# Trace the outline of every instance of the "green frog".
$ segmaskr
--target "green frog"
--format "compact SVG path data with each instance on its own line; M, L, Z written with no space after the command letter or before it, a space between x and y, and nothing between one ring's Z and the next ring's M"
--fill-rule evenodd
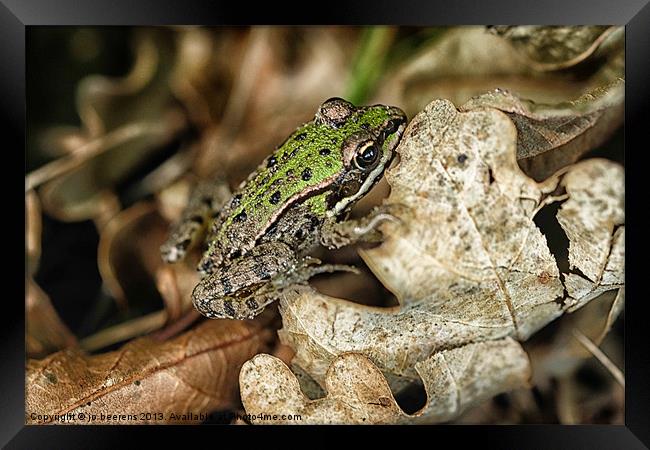
M306 281L316 274L341 270L351 270L349 266L323 264L308 254L319 245L334 249L356 242L377 242L382 236L375 228L380 222L395 218L387 204L378 207L365 217L346 221L350 208L380 180L404 131L407 120L405 113L398 108L382 105L358 107L340 98L331 98L320 106L313 120L301 126L282 143L231 195L225 185L205 183L197 186L179 222L172 228L169 239L160 247L163 259L170 263L183 259L190 248L200 242L207 229L205 242L209 245L197 267L202 277L192 292L193 304L198 311L209 318L247 319L256 316L288 286Z

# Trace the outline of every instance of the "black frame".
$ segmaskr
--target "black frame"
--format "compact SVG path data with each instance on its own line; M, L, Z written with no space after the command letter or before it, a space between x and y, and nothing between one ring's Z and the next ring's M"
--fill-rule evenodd
M300 7L282 7L274 1L267 4L209 0L129 0L0 0L0 112L0 123L9 126L3 135L3 142L12 137L16 147L25 145L25 26L38 25L58 25L277 24L298 23L439 25L464 24L605 24L626 25L626 71L625 142L633 157L647 148L647 140L642 142L650 116L650 7L647 0L542 0L527 3L520 0L432 2L369 0L328 5L322 2ZM626 353L626 379L625 426L573 426L529 425L500 427L496 426L372 427L372 434L425 432L435 446L442 439L452 439L453 445L462 447L469 439L483 446L505 448L646 448L650 443L650 388L650 359L645 349L649 330L641 307L648 294L641 296L641 264L627 264ZM128 444L133 436L168 440L172 432L191 433L193 444L204 436L216 446L223 442L223 428L217 432L210 427L179 427L169 426L145 427L49 427L24 425L24 312L18 300L21 295L19 290L13 295L6 295L3 307L18 310L2 313L0 356L2 387L0 394L0 444L13 448L94 448ZM640 226L643 210L632 203L643 198L643 165L626 162L627 237L635 245L627 245L626 254L627 262L641 260L640 241L644 233ZM249 427L228 427L228 433L246 433L240 442L248 444L252 435L290 427ZM336 432L334 443L345 439L352 427L318 428ZM16 191L17 216L24 204ZM20 233L17 220L11 218L7 222L15 222L17 237ZM5 145L6 153L17 153L11 146ZM18 176L18 171L8 169L6 175ZM15 276L14 283L18 285L21 276ZM6 192L18 190L13 184Z

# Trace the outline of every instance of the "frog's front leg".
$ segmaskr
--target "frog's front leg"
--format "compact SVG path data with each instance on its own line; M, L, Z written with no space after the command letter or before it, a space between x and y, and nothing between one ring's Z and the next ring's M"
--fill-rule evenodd
M229 188L225 182L204 181L198 184L192 192L188 205L183 212L180 220L171 227L169 237L160 248L161 256L165 262L172 263L182 260L190 247L201 241L212 219L231 195Z
M279 241L259 245L245 255L234 260L229 264L221 267L201 280L192 293L193 304L198 311L210 318L246 319L255 317L269 304L276 300L283 289L291 285L304 282L314 275L326 272L356 270L345 265L319 265L320 261L310 257L299 257L285 244Z
M325 221L321 231L321 244L329 248L338 248L358 242L367 242L372 243L381 241L383 237L380 231L375 228L380 224L385 221L401 222L398 217L405 213L406 207L399 204L390 204L376 207L367 215L358 219L353 219L337 222L333 218Z

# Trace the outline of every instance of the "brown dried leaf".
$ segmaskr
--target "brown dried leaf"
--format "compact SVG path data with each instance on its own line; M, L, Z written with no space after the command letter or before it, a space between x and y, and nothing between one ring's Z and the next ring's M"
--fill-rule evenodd
M173 98L168 84L173 61L173 47L164 34L151 32L138 34L135 62L129 74L123 78L113 79L96 75L85 78L79 84L77 92L77 108L83 124L83 140L76 139L82 144L69 154L30 173L27 178L27 188L34 188L43 183L47 183L42 190L43 207L52 216L65 221L76 221L94 218L102 213L102 197L149 159L186 126L183 114L172 102Z
M192 302L191 295L193 288L199 283L199 275L195 268L189 266L186 264L179 263L172 265L163 265L159 267L156 273L156 285L163 299L170 323L180 318L184 313L192 308Z
M31 190L26 193L25 220L25 247L27 267L27 274L31 276L36 272L39 264L41 252L42 215L38 195Z
M611 329L613 325L616 320L620 315L624 308L625 302L625 288L623 287L617 291L614 301L608 311L606 320L600 332L594 339L595 342L600 345Z
M168 231L168 224L156 210L155 203L137 203L120 213L112 219L101 233L98 249L98 267L103 281L113 297L124 307L128 304L129 299L141 299L155 290L155 277L158 270L163 264L159 252L159 248L166 238Z
M125 124L139 122L153 122L170 109L172 97L168 84L174 65L175 48L172 39L168 32L162 29L139 30L135 35L135 52L134 63L127 75L121 78L111 78L101 75L91 75L81 80L77 89L77 108L83 124L90 137L94 138L105 135L109 131L117 129Z
M625 242L624 173L623 168L603 159L592 159L575 165L561 182L570 198L562 206L557 215L557 219L569 238L569 257L570 269L578 269L581 274L571 273L565 275L565 285L569 296L568 305L570 311L576 310L589 301L606 291L624 287L624 246Z
M187 178L183 178L165 188L158 193L156 198L159 212L164 219L171 223L175 222L180 219L182 213L189 201L191 191L193 187L191 181Z
M239 321L221 320L207 321L171 341L159 343L147 337L132 340L118 350L90 357L74 349L59 352L39 361L29 360L27 365L26 388L26 423L44 423L43 415L85 414L86 421L72 420L73 424L92 423L196 423L197 418L180 418L181 414L196 414L234 407L237 399L237 377L242 363L257 353L268 349L267 341L271 338L271 332L264 327L265 323L260 319L253 321ZM134 415L121 419L101 419L101 414ZM142 417L140 413L163 413L163 419ZM32 413L42 416L33 420Z
M538 70L557 70L573 66L583 61L594 53L610 35L622 28L609 26L495 26L490 28L491 32L506 39L521 55L527 59L528 64Z
M410 122L399 148L400 163L385 174L393 189L387 202L407 206L405 212L399 215L402 225L387 223L381 228L387 238L380 247L362 252L363 259L382 282L400 301L400 308L373 308L318 294L307 288L291 290L280 301L284 327L279 332L282 342L293 347L297 353L292 363L300 367L323 387L330 363L345 352L361 352L381 369L394 391L420 379L418 364L441 352L479 342L500 340L509 337L523 341L574 305L587 303L593 290L614 288L600 279L590 278L593 288L587 292L575 292L576 299L563 303L564 286L555 260L533 218L540 210L557 199L548 195L562 183L567 184L569 198L575 194L580 205L571 224L583 232L567 233L578 249L591 239L591 231L621 221L619 206L623 172L617 164L601 160L586 161L540 184L527 177L518 166L515 156L517 133L514 124L504 113L490 107L461 113L448 101L436 100ZM608 279L621 276L618 252L599 262L613 271ZM578 182L585 171L591 175L590 183L599 187L588 191L594 198L587 202ZM603 249L610 244L605 235L599 242Z
M551 342L545 345L539 344L527 347L534 369L535 381L540 382L551 377L564 378L573 376L586 359L592 358L593 354L586 349L575 337L575 333L579 332L597 345L601 345L610 330L613 323L623 310L624 304L624 287L615 291L610 291L600 295L572 314L568 315L561 323L558 331L554 334ZM623 363L623 355L621 351L616 357L616 363Z
M87 145L89 151L80 152L58 160L42 168L47 172L51 170L52 176L44 175L48 178L56 177L41 188L41 193L44 209L51 215L63 221L76 221L90 219L101 214L102 208L102 198L106 191L111 189L121 180L132 173L134 169L170 140L183 126L182 117L175 114L165 116L155 122L142 122L132 123L91 141ZM29 176L43 173L40 168ZM61 177L58 172L65 172Z
M621 27L605 30L598 52L584 52L580 57L592 63L589 72L582 70L576 73L570 71L544 72L538 63L522 56L521 52L511 45L510 41L483 27L457 27L449 30L440 38L432 41L409 60L398 66L393 74L388 78L376 99L384 103L400 105L410 117L420 111L434 98L446 98L459 106L473 97L495 89L503 89L516 92L519 97L550 104L572 100L582 94L607 85L624 76L624 33ZM537 50L555 55L565 54L573 44L545 37L547 46L541 45ZM589 34L591 27L575 27L574 35ZM561 27L546 27L551 30Z
M396 403L390 388L380 370L362 353L343 353L333 361L326 374L325 381L326 397L312 400L304 396L297 379L285 364L270 355L258 355L243 365L240 377L241 395L246 410L249 414L292 415L289 419L267 419L261 423L332 424L431 423L447 421L469 406L482 401L504 391L527 385L529 374L527 357L518 343L509 338L501 340L473 344L437 353L430 358L416 363L416 369L423 381L428 397L427 405L413 415L405 414Z
M528 175L539 181L545 179L561 168L575 162L585 153L603 144L623 122L624 94L624 81L619 79L606 86L593 89L576 100L554 104L544 104L522 99L506 91L498 89L476 97L464 104L460 109L467 110L490 107L506 112L517 128L518 135L517 146L517 158L520 165Z
M48 296L30 277L26 283L26 349L28 357L36 358L44 356L54 351L73 346L76 344L76 338L65 325L52 305Z
M238 55L234 48L235 41L233 33L223 32L218 37L209 29L197 27L183 27L176 29L176 43L178 50L175 67L170 82L171 88L175 96L185 104L191 119L199 128L204 128L215 122L226 101L224 89L219 89L220 85L225 84L224 73L232 63L232 56ZM222 56L229 55L228 59Z
M77 127L68 125L62 125L58 126L53 126L45 130L39 138L38 143L39 148L46 154L52 157L60 157L73 153L78 149L88 144L89 138L83 130Z
M201 139L201 150L195 165L195 172L201 176L213 175L216 168L233 183L238 183L276 146L301 123L312 119L314 111L323 100L344 93L345 79L340 73L347 69L353 46L349 45L350 37L348 32L316 27L298 28L257 27L250 32L234 60L237 64L233 70L233 85L221 120L218 125L207 128Z
M385 82L378 95L384 103L401 105L409 117L422 110L432 98L446 98L457 104L462 104L470 98L481 93L497 87L507 88L527 93L531 90L538 91L541 83L530 77L531 71L506 41L487 32L484 27L459 27L447 31L440 39L434 40L426 47L400 66Z

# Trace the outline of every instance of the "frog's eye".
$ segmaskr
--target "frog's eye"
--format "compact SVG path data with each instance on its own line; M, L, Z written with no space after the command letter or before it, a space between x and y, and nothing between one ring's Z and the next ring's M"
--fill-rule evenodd
M357 150L355 158L354 157L355 164L359 169L366 170L372 168L379 159L380 152L378 148L373 141L367 141L360 145Z

